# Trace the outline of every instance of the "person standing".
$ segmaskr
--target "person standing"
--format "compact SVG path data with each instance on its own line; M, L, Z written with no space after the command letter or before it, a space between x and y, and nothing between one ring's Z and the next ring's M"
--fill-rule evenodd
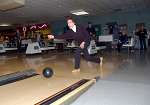
M16 32L17 45L17 46L19 53L21 50L21 37L19 29L17 29Z
M88 47L90 44L91 37L86 29L87 28L81 27L83 26L78 26L76 25L74 20L70 17L67 17L67 22L69 29L67 32L62 35L48 35L49 40L50 39L55 39L53 38L60 39L72 39L76 41L79 45L79 47L75 50L75 54L74 57L75 61L74 70L71 72L79 72L80 70L80 64L81 52L83 52L84 56L84 57L87 61L91 61L93 62L102 64L102 60L101 62L100 58L91 56L90 55L88 51Z
M140 50L144 50L142 49L146 50L147 49L146 44L146 40L147 36L145 35L147 35L147 31L144 27L143 24L140 29L136 32L137 36L139 36L140 46Z

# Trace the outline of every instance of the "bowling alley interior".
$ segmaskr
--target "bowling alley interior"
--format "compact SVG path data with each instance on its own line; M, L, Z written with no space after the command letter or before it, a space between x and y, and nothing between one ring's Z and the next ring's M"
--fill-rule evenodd
M150 105L150 101L148 97L150 97L150 16L150 0L0 0L0 98L0 105Z

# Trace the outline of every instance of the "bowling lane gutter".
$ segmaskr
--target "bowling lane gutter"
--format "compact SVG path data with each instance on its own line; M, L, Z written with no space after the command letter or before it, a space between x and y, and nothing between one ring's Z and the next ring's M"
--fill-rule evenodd
M59 92L41 101L35 104L36 105L49 105L62 97L76 89L82 85L88 82L90 80L86 79L83 79L74 84L68 87L63 90L62 90Z

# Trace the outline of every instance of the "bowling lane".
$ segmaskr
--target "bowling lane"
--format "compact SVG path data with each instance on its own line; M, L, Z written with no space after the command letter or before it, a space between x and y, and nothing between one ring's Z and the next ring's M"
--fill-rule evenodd
M61 90L62 90L79 81L81 80L79 79L72 78L74 79L69 78L65 77L67 78L56 77L54 76L51 78L47 79L40 75L20 81L6 85L0 87L0 102L4 105L33 105L53 95Z
M36 70L40 74L45 67L49 67L53 68L54 72L54 76L52 78L48 79L44 78L41 75L37 76L17 82L11 84L5 85L0 87L0 92L1 92L0 96L5 98L0 99L0 102L5 104L3 105L33 105L54 94L66 88L80 80L84 78L88 78L89 79L99 76L102 78L104 78L112 74L116 69L121 64L124 57L120 58L112 55L108 57L104 55L104 59L103 66L100 68L99 64L97 64L85 61L86 60L81 59L81 72L79 73L72 73L73 66L74 62L73 55L68 55L65 53L49 53L45 54L39 55L26 56L22 54L23 55L18 55L6 56L0 59L2 59L0 62L1 67L0 71L0 75L11 73L18 71L20 71L32 68Z
M41 73L44 68L47 67L52 67L54 71L56 76L61 77L80 78L93 78L97 76L101 76L101 78L104 78L112 74L112 71L113 73L121 62L122 62L121 59L115 56L110 57L104 56L103 65L103 66L104 67L100 68L99 64L91 63L93 62L88 62L82 59L81 60L81 71L82 72L73 74L71 71L73 70L74 61L73 56L72 54L64 53L54 53L50 52L50 53L40 55L36 55L26 56L22 54L18 55L5 56L1 56L0 64L1 68L0 71L0 75L2 75L19 71L31 69L35 69L38 73Z

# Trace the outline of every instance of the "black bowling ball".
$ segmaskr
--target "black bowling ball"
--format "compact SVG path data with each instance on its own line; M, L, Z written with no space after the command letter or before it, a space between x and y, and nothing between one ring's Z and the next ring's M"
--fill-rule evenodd
M47 67L43 69L43 76L47 78L49 78L53 76L53 72L52 68L48 67Z

